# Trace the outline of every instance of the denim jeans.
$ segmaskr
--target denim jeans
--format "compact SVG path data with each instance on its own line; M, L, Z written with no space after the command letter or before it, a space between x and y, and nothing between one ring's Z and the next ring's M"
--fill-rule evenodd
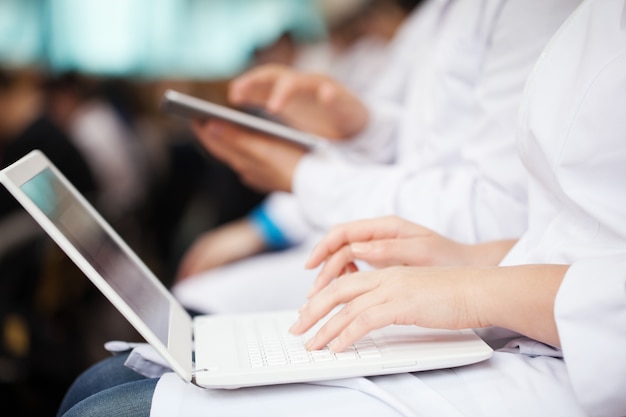
M76 379L64 397L57 415L59 417L94 416L105 416L134 417L149 416L153 394L159 378L148 379L124 366L127 355L119 355L107 359L96 364L87 370Z

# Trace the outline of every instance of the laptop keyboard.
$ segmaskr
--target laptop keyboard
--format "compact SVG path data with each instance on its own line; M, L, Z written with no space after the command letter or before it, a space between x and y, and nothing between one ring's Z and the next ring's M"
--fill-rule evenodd
M314 362L324 362L342 360L351 360L363 358L379 358L381 354L374 340L368 337L363 338L344 351L336 353L327 348L315 351L307 351L304 345L310 336L311 332L302 336L291 335L285 329L289 328L290 323L283 323L273 320L260 320L253 323L246 324L243 330L248 350L249 363L252 368L293 364L300 364Z

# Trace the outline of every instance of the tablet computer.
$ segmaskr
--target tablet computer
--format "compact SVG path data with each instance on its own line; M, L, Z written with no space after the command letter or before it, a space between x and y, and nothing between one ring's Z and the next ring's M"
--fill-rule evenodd
M295 129L277 122L273 121L214 103L170 89L164 93L161 104L161 108L166 112L187 118L196 118L203 119L216 118L233 123L246 128L282 139L306 148L312 148L320 146L328 140L312 134Z

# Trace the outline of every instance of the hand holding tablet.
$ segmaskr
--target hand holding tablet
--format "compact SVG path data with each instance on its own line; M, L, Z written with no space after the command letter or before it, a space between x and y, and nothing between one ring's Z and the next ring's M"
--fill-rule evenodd
M173 90L167 90L164 94L161 104L161 108L166 112L187 118L197 118L201 119L216 118L233 123L237 125L287 141L308 149L315 148L321 146L328 141L324 138L289 127L282 124L236 110Z

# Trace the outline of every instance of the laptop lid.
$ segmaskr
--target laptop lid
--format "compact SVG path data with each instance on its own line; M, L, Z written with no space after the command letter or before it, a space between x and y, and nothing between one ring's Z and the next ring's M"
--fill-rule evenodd
M174 371L187 381L192 380L192 320L185 310L142 261L92 206L48 159L42 152L35 150L0 172L0 181L80 269L135 328L139 333L171 366Z

